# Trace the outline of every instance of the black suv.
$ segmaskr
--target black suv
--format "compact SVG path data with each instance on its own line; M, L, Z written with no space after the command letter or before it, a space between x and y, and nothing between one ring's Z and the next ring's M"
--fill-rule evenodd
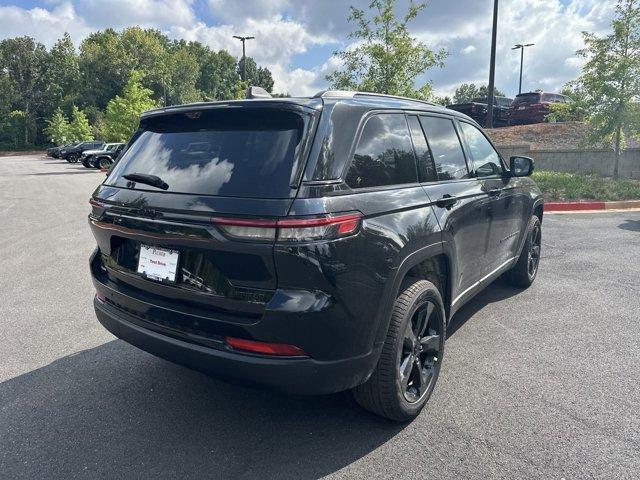
M89 222L98 245L89 262L97 294L94 303L98 319L114 335L155 355L225 378L233 379L301 394L322 394L352 389L359 404L380 415L403 422L416 416L432 393L442 362L448 320L463 304L503 273L516 285L526 287L534 281L539 263L543 206L541 193L529 177L534 165L527 157L512 157L508 168L478 125L460 113L420 101L373 94L327 91L310 98L257 99L176 106L145 112L126 152L92 196Z
M99 149L103 147L104 142L100 141L82 141L84 142L79 142L66 147L61 148L60 153L60 157L66 160L70 163L77 163L80 158L82 153L87 150Z

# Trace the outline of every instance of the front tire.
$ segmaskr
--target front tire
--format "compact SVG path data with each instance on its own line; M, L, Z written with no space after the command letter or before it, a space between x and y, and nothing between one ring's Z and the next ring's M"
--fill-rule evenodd
M526 240L518 261L513 268L506 273L506 279L513 285L526 288L532 284L536 277L539 265L541 250L541 241L542 235L540 219L534 215L531 219L528 225Z
M389 419L402 422L411 420L418 415L432 394L438 377L443 356L446 331L446 317L441 294L434 284L424 279L411 285L398 296L394 304L388 331L377 366L369 380L353 389L355 400L364 408L376 414Z
M78 159L79 158L77 154L69 154L68 158L67 156L67 161L70 163L77 163Z
M97 163L96 164L96 168L103 169L109 169L112 163L111 160L105 157L101 157Z

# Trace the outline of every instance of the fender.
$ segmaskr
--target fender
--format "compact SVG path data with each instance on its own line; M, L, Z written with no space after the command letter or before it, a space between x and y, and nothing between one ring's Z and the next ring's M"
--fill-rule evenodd
M544 200L542 196L540 196L533 202L529 211L529 214L527 218L527 226L530 219L534 212L538 206L542 205L544 210ZM525 228L519 242L517 253L514 260L513 264L515 264L520 256L524 247L526 240L527 236L527 232Z
M438 242L433 244L423 247L406 256L395 270L393 276L388 280L384 290L381 304L384 306L380 313L377 324L377 330L374 343L374 348L383 343L387 333L394 301L397 296L402 281L408 271L413 267L430 258L444 253L444 242Z

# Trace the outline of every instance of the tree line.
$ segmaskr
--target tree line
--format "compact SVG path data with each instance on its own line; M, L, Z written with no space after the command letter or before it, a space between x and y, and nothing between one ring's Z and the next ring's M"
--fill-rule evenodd
M20 149L49 144L53 138L57 142L96 138L118 141L126 140L133 131L128 127L131 118L137 117L141 110L157 106L237 98L244 94L247 85L259 85L271 93L274 82L271 72L247 56L246 79L242 78L243 62L224 50L215 51L197 41L171 40L159 30L130 27L119 32L113 29L107 29L90 34L76 50L69 34L65 33L49 50L42 44L27 36L6 39L0 42L0 149Z

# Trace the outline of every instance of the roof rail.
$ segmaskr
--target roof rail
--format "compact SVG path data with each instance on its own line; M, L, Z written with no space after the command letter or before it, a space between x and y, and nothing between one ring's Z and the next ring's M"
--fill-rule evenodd
M315 94L312 98L353 98L357 92L352 91L338 90L322 90Z
M430 105L437 106L437 104L423 100L407 97L393 95L380 93L347 91L341 90L324 90L315 94L312 98L352 98L370 96L388 98L412 101Z

